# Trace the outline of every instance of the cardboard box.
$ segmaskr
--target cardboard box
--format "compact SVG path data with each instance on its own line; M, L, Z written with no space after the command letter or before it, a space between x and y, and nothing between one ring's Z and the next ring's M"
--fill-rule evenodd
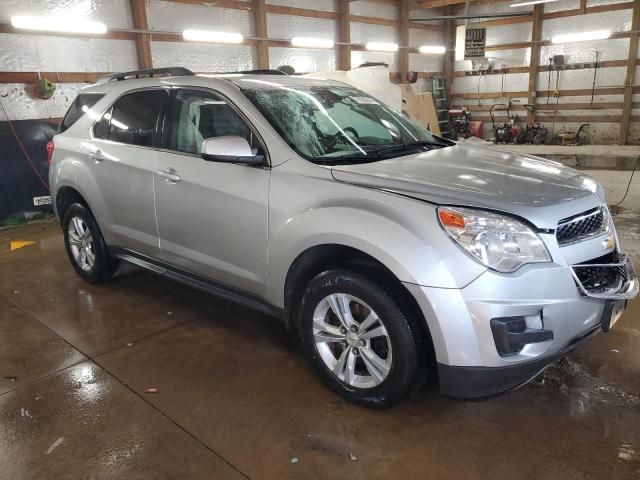
M441 135L441 131L431 91L419 94L414 94L411 85L407 84L401 85L402 103L402 112L415 122L437 135Z

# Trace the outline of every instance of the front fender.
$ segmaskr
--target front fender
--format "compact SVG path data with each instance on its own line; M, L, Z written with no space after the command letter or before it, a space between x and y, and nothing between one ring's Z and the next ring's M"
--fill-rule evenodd
M329 180L313 179L297 176L294 193L290 191L292 182L273 174L270 217L269 260L269 298L278 306L284 306L284 286L287 273L296 258L308 249L319 245L336 244L354 248L371 256L383 264L402 282L441 288L462 288L487 270L462 252L450 239L438 224L434 205L386 192L358 187ZM295 195L296 201L292 202L290 195Z

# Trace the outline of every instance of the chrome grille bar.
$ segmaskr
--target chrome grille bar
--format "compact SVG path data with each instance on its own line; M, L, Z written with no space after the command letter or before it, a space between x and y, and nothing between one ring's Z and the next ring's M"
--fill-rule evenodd
M605 209L598 207L598 208L567 219L561 220L556 228L556 236L559 246L567 246L587 239L593 237L601 235L607 232L608 224L608 215Z
M630 299L635 297L639 290L638 279L632 262L628 256L621 254L616 263L577 264L571 267L572 274L581 293L586 296L603 299Z

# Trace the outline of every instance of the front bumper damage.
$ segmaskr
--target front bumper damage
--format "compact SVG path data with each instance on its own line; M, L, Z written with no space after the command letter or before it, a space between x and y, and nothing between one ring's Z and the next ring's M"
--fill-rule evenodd
M638 280L633 263L627 255L622 255L615 252L605 260L613 260L605 264L600 260L574 265L570 268L576 284L583 295L593 298L612 300L626 300L634 298L638 293L639 289Z
M531 265L514 274L507 275L492 271L486 272L463 289L440 289L406 284L422 308L429 327L436 352L441 393L459 398L476 398L492 396L525 384L565 354L599 331L608 329L614 305L624 307L627 301L638 294L638 279L631 260L627 257L614 252L610 257L570 266L547 266ZM514 322L515 329L508 326L508 322Z

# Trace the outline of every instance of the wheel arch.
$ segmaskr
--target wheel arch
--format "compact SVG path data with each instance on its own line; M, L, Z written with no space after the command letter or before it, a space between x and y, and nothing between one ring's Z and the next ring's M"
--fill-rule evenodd
M433 343L426 319L415 298L393 272L379 260L364 251L347 245L331 243L312 246L298 255L293 262L287 272L284 284L284 318L287 329L297 329L299 303L294 300L299 299L313 277L326 270L337 268L350 270L367 275L389 291L402 309L409 309L409 313L415 316L419 328L429 350L431 358L435 358Z
M57 192L55 198L55 206L57 217L60 223L62 223L66 209L74 203L79 203L86 207L93 215L92 209L87 201L84 197L75 187L69 186L61 186Z

